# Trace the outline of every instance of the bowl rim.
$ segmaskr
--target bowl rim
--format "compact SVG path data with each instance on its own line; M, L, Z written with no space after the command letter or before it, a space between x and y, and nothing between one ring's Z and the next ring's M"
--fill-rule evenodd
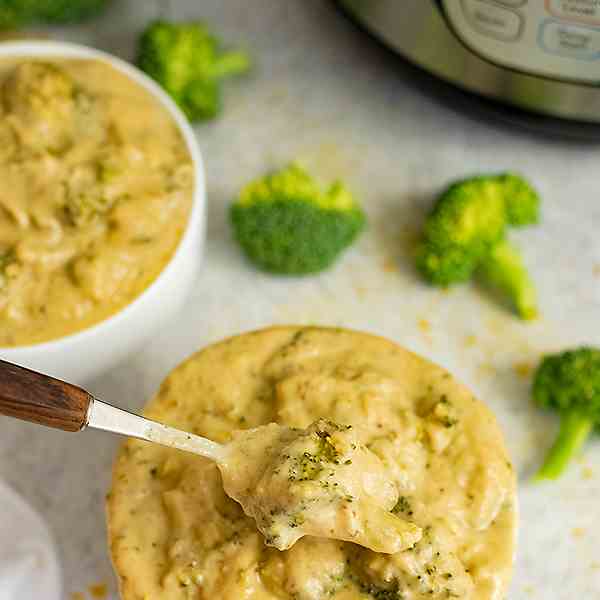
M136 310L146 297L155 292L174 265L184 254L187 240L194 235L193 228L199 228L202 242L205 235L206 207L206 180L204 163L198 142L192 126L179 108L167 93L152 79L134 65L110 53L81 44L49 40L37 40L33 41L9 41L0 43L0 60L6 58L40 59L45 57L58 59L95 60L106 63L142 87L155 98L170 115L180 132L191 158L194 171L194 184L192 194L192 204L184 231L171 258L151 284L147 287L130 302L112 315L86 328L64 336L39 343L15 346L0 346L3 358L17 358L28 354L32 351L41 352L60 350L72 344L76 344L96 335L104 327L117 326ZM202 254L202 248L197 249Z

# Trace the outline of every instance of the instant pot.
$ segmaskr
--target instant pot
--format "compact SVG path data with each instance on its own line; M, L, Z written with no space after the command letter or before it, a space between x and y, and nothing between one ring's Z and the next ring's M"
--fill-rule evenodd
M517 108L528 112L528 123L542 123L555 131L600 139L600 0L337 0L353 19L395 51L438 78L503 105ZM520 121L524 115L513 111L511 117Z

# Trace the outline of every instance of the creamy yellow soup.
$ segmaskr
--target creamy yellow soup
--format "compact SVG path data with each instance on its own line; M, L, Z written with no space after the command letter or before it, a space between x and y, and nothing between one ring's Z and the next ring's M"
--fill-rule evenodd
M393 512L399 498L396 483L381 459L361 442L362 435L359 426L341 425L326 419L320 419L305 429L285 427L274 423L265 426L235 432L232 441L225 447L219 465L226 494L240 503L245 513L255 520L258 530L264 535L266 544L287 551L302 537L309 536L349 541L378 552L395 553L413 546L422 538L422 529Z
M516 520L515 477L497 424L490 411L446 371L382 338L336 329L287 327L264 330L226 340L194 355L171 373L144 413L152 418L226 444L236 437L238 429L253 428L273 422L301 429L322 418L352 426L359 440L382 462L398 496L390 512L415 527L419 540L392 554L374 552L358 544L308 536L300 538L290 549L281 551L266 544L253 519L245 514L240 505L226 495L218 465L202 458L131 439L123 446L116 461L108 506L110 546L123 600L321 600L328 597L337 600L414 600L458 598L465 600L501 600L505 595L512 568Z
M167 111L144 89L119 72L101 61L67 60L48 62L21 59L0 61L0 267L0 347L26 345L59 338L98 323L124 307L152 283L170 259L185 228L191 204L194 175L189 154L177 128Z

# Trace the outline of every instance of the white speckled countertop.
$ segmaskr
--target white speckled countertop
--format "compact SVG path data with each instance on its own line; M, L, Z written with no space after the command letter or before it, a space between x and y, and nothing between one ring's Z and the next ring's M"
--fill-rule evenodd
M521 523L519 548L511 599L569 600L600 597L600 504L600 442L589 443L585 455L557 485L533 485L527 480L555 431L556 420L538 413L529 402L527 370L542 352L584 342L600 344L600 187L597 172L600 147L536 137L491 121L475 119L432 94L396 59L351 26L326 0L206 0L170 1L169 17L204 17L227 40L246 46L256 58L257 68L251 76L227 87L225 116L217 122L196 128L207 165L210 209L206 259L194 292L183 313L146 348L126 363L89 386L98 396L130 408L139 408L171 368L197 348L231 334L277 322L340 325L381 333L446 366L471 386L497 412L520 476ZM446 294L421 285L414 273L406 250L437 189L449 180L475 171L520 169L536 183L544 197L544 225L516 235L539 286L543 319L533 324L521 324L469 285ZM341 176L359 193L370 216L370 230L330 273L309 279L279 279L257 273L243 260L231 240L226 214L230 199L246 180L293 158L300 158L325 177ZM93 431L76 437L1 418L0 423L0 477L12 484L46 517L60 547L68 596L81 591L90 599L89 585L102 583L115 592L105 539L103 503L117 439ZM57 36L94 45L130 59L135 35L147 19L157 15L157 3L115 0L115 7L92 25L59 30Z

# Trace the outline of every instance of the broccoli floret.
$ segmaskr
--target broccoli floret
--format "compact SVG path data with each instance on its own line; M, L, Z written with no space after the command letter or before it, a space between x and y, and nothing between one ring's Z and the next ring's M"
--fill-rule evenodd
M109 0L0 0L0 29L14 28L38 22L43 23L74 23L90 17L98 13L108 4Z
M36 20L35 17L34 2L31 1L7 0L0 4L0 30L13 29Z
M535 292L516 250L505 241L508 225L518 226L538 222L539 198L531 186L520 176L509 173L464 179L449 186L439 197L424 226L422 239L417 252L417 267L427 281L434 285L445 287L470 280L478 269L495 286L507 293L517 308L520 315L528 318L536 312L526 303L534 301ZM502 273L503 266L510 267L508 272ZM515 279L515 271L521 271L519 277Z
M537 314L537 293L532 280L524 264L519 250L507 240L503 240L494 246L491 252L483 259L478 268L477 274L484 284L501 293L512 305L521 318L527 320L535 318Z
M230 215L235 237L249 258L260 268L273 273L299 275L319 272L330 266L344 249L352 243L365 226L365 215L348 190L341 182L335 182L324 192L318 184L304 169L292 163L278 172L274 172L247 185L232 206Z
M102 11L108 4L110 0L44 0L46 1L31 2L39 6L38 13L38 19L48 23L75 23L93 16Z
M565 470L569 462L580 449L595 426L600 425L600 349L583 347L544 357L535 375L533 386L533 397L536 403L542 407L556 410L560 413L561 424L558 436L547 456L544 464L537 474L536 479L557 479Z
M440 196L424 227L423 238L418 254L417 265L427 280L435 285L446 286L470 279L479 262L504 235L506 227L506 209L501 187L497 185L495 178L485 177L478 177L457 182L448 187Z
M158 82L172 97L191 121L207 120L216 117L221 112L221 80L247 71L251 67L248 55L242 52L223 51L219 40L211 34L207 27L202 22L172 23L164 21L155 21L144 31L139 40L137 63L141 69Z

